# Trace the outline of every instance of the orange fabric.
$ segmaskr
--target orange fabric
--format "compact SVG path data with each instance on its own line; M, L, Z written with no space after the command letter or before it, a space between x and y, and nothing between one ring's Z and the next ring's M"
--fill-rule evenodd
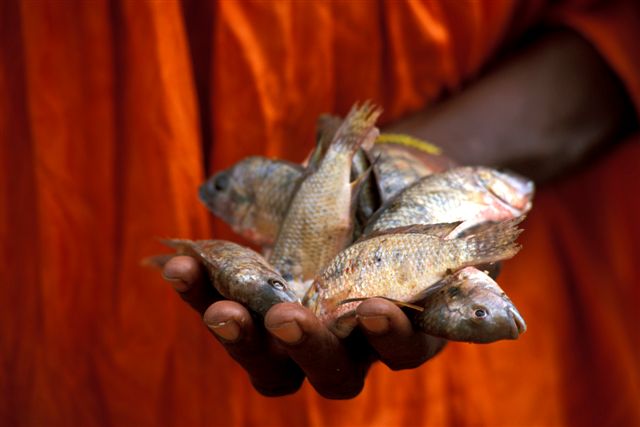
M483 346L451 343L442 354L416 371L391 372L379 364L373 368L363 394L349 402L326 401L307 386L293 396L271 400L254 393L244 372L214 343L199 320L155 272L140 267L139 259L162 250L156 236L233 237L226 226L210 220L194 191L209 169L225 167L251 153L301 160L312 145L314 118L325 110L344 113L354 101L371 98L384 105L386 121L422 107L477 75L503 42L543 15L542 4L520 6L510 0L483 2L221 2L198 10L196 2L3 2L0 6L0 151L2 182L0 186L0 277L3 295L0 301L0 425L220 425L412 426L477 425L507 426L640 425L640 341L634 303L640 298L638 168L640 143L637 136L577 176L541 191L522 237L523 252L506 266L501 282L527 320L530 329L520 340ZM581 25L624 79L637 104L639 66L628 45L616 46L614 15L599 15L580 8L562 12L565 22L594 22ZM625 20L624 34L638 34Z

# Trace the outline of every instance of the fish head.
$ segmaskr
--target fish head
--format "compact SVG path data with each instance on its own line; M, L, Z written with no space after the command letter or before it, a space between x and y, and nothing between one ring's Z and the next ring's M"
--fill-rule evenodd
M259 314L264 315L272 305L283 302L298 302L299 298L287 282L259 253L235 243L221 240L209 240L192 242L192 251L204 264L215 288L222 296L240 303Z
M262 264L254 263L240 266L230 271L231 276L229 280L233 280L233 287L230 298L245 304L254 311L263 316L273 305L284 302L299 302L299 299L294 289L283 277L268 266Z
M467 267L444 279L426 299L424 306L425 310L419 317L419 324L426 333L447 338L451 340L481 343L487 343L504 339L516 339L526 331L526 325L523 319L511 301L497 283L486 274L472 267Z
M531 209L535 188L533 181L514 173L487 168L481 168L477 175L482 185L488 192L513 209L519 214L523 214L527 212Z
M199 187L199 198L212 213L226 222L238 233L242 234L253 225L251 220L258 208L256 202L256 194L259 188L261 181L265 174L265 163L269 163L269 159L253 156L240 161L230 168L216 173L212 176Z

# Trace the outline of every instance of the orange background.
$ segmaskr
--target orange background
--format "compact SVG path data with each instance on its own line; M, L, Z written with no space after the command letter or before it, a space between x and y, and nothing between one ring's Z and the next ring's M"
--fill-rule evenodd
M314 120L322 111L343 114L355 100L371 99L383 105L387 122L419 109L477 76L503 45L534 24L550 18L576 29L595 45L624 82L636 106L640 105L639 3L579 1L551 9L542 2L487 1L375 2L153 2L124 0L111 2L31 1L0 3L0 275L0 425L177 425L259 425L428 426L473 425L512 426L640 425L640 333L636 314L640 293L640 198L640 138L635 135L574 176L541 189L525 227L522 252L506 266L500 282L528 321L529 330L519 341L480 346L452 342L441 355L417 370L394 372L376 364L361 395L350 401L326 401L307 386L289 398L267 399L253 391L244 372L213 341L199 319L154 272L138 265L142 257L162 251L155 237L233 238L227 227L213 220L197 200L196 188L206 175L254 153L300 161L313 145Z

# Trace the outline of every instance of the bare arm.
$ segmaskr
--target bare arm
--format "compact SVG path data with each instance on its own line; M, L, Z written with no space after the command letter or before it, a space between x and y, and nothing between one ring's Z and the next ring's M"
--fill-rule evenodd
M633 120L633 110L620 83L593 47L578 35L570 32L556 32L536 41L498 64L462 91L434 107L394 123L386 130L410 134L430 141L444 148L445 152L461 164L507 167L537 180L549 179L581 161L598 146L614 140Z

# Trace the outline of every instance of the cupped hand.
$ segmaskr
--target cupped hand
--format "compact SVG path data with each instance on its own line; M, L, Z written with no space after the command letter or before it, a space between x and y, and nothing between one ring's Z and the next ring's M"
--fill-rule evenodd
M378 359L394 370L415 368L434 356L444 345L446 341L415 330L402 310L387 300L375 298L365 301L357 307L357 317L360 326L347 339L339 339L326 328L311 311L299 304L283 303L272 306L262 322L239 303L221 299L209 281L205 269L194 259L187 256L176 256L165 264L163 274L183 299L202 316L205 324L230 355L246 370L255 389L265 396L279 396L293 393L299 389L306 377L319 394L327 398L344 399L355 397L362 390L368 367Z

